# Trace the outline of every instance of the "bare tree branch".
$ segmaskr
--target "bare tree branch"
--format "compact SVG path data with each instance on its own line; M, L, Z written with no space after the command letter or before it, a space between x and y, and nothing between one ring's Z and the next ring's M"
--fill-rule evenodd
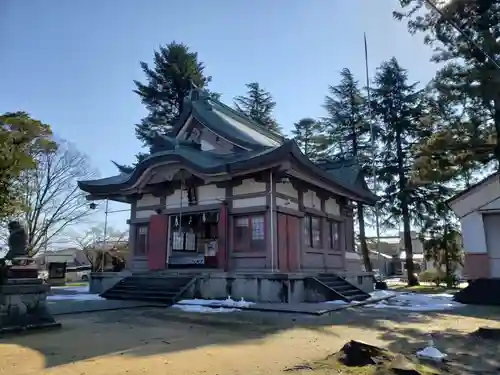
M101 266L104 254L110 250L124 249L128 249L128 231L121 231L108 227L106 231L106 236L104 236L104 225L99 225L93 227L81 236L74 238L74 242L78 249L83 250L92 267L93 272L101 270L102 266Z
M61 241L67 229L74 225L79 224L92 214L84 192L78 188L77 181L94 178L97 174L90 167L87 157L79 152L73 145L61 139L58 143L57 149L46 152L40 152L34 156L38 167L22 174L19 180L20 187L23 192L22 202L24 207L21 219L25 223L29 239L28 247L32 256L52 244Z

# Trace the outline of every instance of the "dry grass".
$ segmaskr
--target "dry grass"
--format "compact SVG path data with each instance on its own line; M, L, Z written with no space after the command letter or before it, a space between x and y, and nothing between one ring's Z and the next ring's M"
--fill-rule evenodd
M409 287L406 285L392 285L390 289L401 292L410 292L422 294L435 294L446 293L453 294L461 290L461 288L447 288L443 286L427 285L421 285Z

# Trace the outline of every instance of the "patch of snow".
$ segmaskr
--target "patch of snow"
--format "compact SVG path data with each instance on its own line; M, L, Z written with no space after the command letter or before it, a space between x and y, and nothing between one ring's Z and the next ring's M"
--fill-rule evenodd
M255 303L246 301L242 298L238 301L233 300L230 296L224 300L191 299L181 300L176 304L170 307L178 308L186 312L210 313L225 312L231 312L240 311L241 308L246 308Z
M251 306L254 302L245 301L242 297L239 301L233 300L230 296L224 300L219 300L197 299L188 299L179 301L177 304L182 305L188 305L209 306L228 307L243 308Z
M381 309L385 308L419 312L432 311L442 311L464 306L463 304L453 301L453 295L444 293L442 294L420 294L414 293L398 292L387 290L378 290L370 293L370 298L364 301L354 301L350 303L341 300L327 301L328 304L356 306L364 302L368 302L364 307Z
M103 300L105 299L96 294L83 293L81 294L66 294L48 295L47 298L48 301L59 301L63 300L70 301L84 301L99 300Z
M427 311L442 311L464 306L463 304L453 301L453 295L449 294L424 294L391 292L394 293L394 297L389 300L380 301L374 304L365 305L368 307L379 308L386 308L410 311L422 312Z
M170 306L177 309L179 309L185 312L202 313L228 313L232 312L241 311L240 309L236 308L213 307L212 307L205 305L194 305L188 304L184 305L178 304L177 304Z
M345 301L341 300L335 300L331 301L326 301L326 303L336 305L348 305L349 303Z
M375 291L370 293L370 296L369 300L374 300L378 299L391 297L396 295L396 292L391 291L387 290L377 290Z
M447 354L443 353L436 348L435 347L433 341L430 341L428 346L421 350L416 353L417 357L419 357L441 362L442 361L447 357Z
M369 301L376 300L383 298L394 296L396 293L390 291L382 290L378 290L370 293L370 298L364 301L352 301L351 303L341 300L326 301L326 303L330 304L339 305L355 305L360 304L360 303Z

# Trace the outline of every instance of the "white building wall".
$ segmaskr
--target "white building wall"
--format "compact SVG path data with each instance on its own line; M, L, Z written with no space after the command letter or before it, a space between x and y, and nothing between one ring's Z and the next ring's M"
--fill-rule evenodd
M247 198L239 199L234 199L233 202L233 208L243 208L259 206L265 206L266 204L266 198L267 197L264 196L260 197Z
M500 184L497 178L495 178L462 197L458 198L456 202L452 202L451 207L458 217L462 217L474 211L483 209L485 205L487 205L496 200L500 197Z
M241 185L233 187L233 196L248 194L257 193L266 191L266 183L262 182L258 182L253 179L247 179L243 180Z
M291 183L286 183L278 182L280 183L276 183L275 188L277 193L280 193L293 198L298 198L298 193Z
M314 191L309 191L309 190L303 193L303 204L305 207L312 208L319 210L321 210L321 200L316 194Z
M176 189L173 194L170 195L166 197L166 207L167 209L176 208L181 206L181 198L182 200L182 206L185 207L189 205L189 203L187 191L181 191L180 189Z
M492 201L481 207L480 211L500 211L500 197Z
M288 209L299 210L299 206L297 202L294 202L290 200L279 197L276 197L276 206L281 207L287 208Z
M143 210L139 211L136 211L135 219L143 219L148 218L153 215L156 215L156 212L153 210Z
M210 185L199 186L197 192L199 205L210 204L215 204L220 203L225 200L225 188L219 188L214 184L208 184Z
M325 211L327 214L336 215L340 216L340 208L338 204L335 199L331 198L329 198L325 203Z
M137 201L137 207L153 206L154 205L160 204L160 198L158 197L156 197L150 194L144 194L141 199Z
M462 232L462 238L464 250L467 253L487 253L486 239L484 229L483 218L480 212L475 211L466 216L462 217L460 220Z
M214 184L209 184L207 185L197 187L198 205L216 204L221 202L225 200L225 188L219 188ZM177 188L174 193L166 197L166 208L168 209L180 207L181 199L181 190ZM182 206L185 207L189 205L188 195L187 191L182 191Z

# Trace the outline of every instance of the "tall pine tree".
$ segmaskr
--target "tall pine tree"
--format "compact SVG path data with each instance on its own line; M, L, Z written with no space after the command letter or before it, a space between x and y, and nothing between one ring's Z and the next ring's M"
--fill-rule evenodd
M264 127L281 135L281 129L274 118L273 114L276 104L271 94L260 86L259 82L254 82L246 84L247 91L246 95L234 97L234 105L236 109Z
M445 274L444 280L449 288L454 287L456 279L455 272L459 265L463 265L462 257L463 253L461 243L461 237L457 223L452 212L446 203L445 198L435 202L434 210L424 223L420 237L423 244L425 257L429 260L433 260L435 265L438 270L444 268Z
M145 62L141 62L142 69L146 76L146 83L134 81L137 89L133 91L138 94L149 113L136 127L136 134L139 140L146 146L151 146L152 132L163 134L168 133L177 117L182 111L185 98L193 86L204 88L212 79L204 73L205 68L203 63L199 61L197 53L190 51L186 45L174 41L154 52L154 61L152 67Z
M318 121L311 118L304 118L295 123L292 132L295 141L305 155L311 160L316 160L322 157L327 146L326 138L323 134L323 128L321 122Z
M414 276L413 251L411 237L411 223L419 224L432 202L429 198L429 192L427 188L411 185L411 177L415 153L413 145L419 141L421 137L429 134L422 121L426 111L424 96L422 91L417 90L416 84L409 84L406 70L401 67L396 59L393 58L380 66L374 80L375 86L373 90L373 104L374 115L378 117L381 126L380 133L380 140L382 144L382 149L379 156L381 167L378 173L378 177L383 187L380 204L381 210L386 216L389 223L397 226L402 217L406 260L406 265L409 285L415 285L419 282Z
M500 65L500 0L477 0L473 1L451 0L441 5L441 14L430 7L425 7L427 2L419 0L399 0L405 12L393 12L398 20L407 19L410 33L425 32L425 42L431 45L434 51L433 61L445 64L436 77L435 86L441 97L455 107L468 111L463 118L472 132L467 154L473 152L475 159L483 164L495 159L498 168L500 157L500 124L500 68L484 56L483 50ZM460 158L465 144L458 139L456 143L448 144L456 157Z
M326 133L329 137L330 151L340 152L351 155L357 158L366 173L371 168L370 125L367 114L367 102L365 97L361 91L358 83L348 68L341 71L341 79L338 85L329 87L329 94L325 99L324 107L329 115L324 119ZM373 272L366 240L364 206L358 202L357 212L359 227L359 237L362 255L366 271Z

